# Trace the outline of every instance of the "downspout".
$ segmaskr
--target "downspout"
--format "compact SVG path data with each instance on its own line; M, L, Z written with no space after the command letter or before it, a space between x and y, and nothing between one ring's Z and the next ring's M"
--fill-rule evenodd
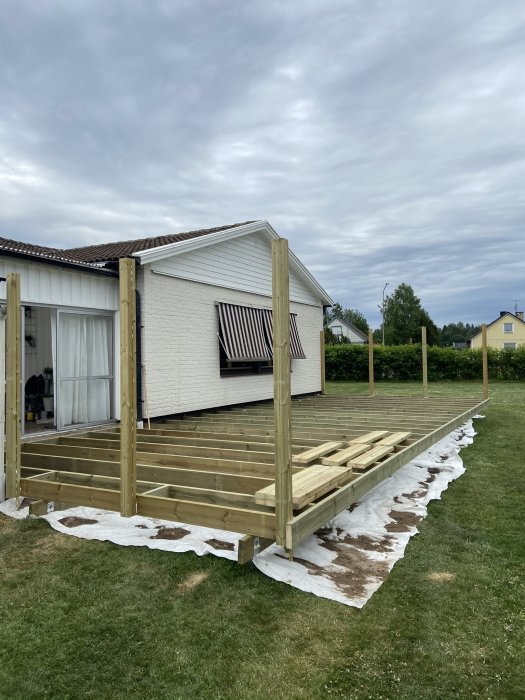
M137 397L137 421L143 421L142 377L142 336L141 313L141 298L140 293L137 288L136 293L136 375Z

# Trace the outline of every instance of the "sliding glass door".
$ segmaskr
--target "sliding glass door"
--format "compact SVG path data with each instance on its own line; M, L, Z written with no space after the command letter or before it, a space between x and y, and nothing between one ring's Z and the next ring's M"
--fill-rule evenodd
M57 390L56 404L57 414L57 428L63 428L76 425L99 423L109 421L113 418L113 369L114 365L113 348L113 317L109 315L65 311L59 310L57 320L56 352Z

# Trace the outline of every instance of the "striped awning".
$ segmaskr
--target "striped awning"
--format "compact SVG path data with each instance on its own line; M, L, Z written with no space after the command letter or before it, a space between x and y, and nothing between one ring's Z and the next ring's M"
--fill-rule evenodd
M290 313L290 341L291 359L306 359L301 343L297 325L297 315L294 313ZM273 320L272 311L265 308L264 321L269 344L273 347Z
M272 358L271 346L267 343L263 318L263 309L224 303L219 303L219 337L228 360L233 361L266 361Z
M268 309L249 307L225 303L218 303L219 315L219 338L228 360L236 362L243 361L264 361L272 359L273 333L273 326L272 311ZM290 313L290 338L291 358L296 359L306 359L298 333L296 314Z

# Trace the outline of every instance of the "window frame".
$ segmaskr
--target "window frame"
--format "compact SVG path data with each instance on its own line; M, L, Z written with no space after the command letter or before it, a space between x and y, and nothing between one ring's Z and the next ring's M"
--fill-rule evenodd
M513 333L514 331L514 323L512 322L504 322L503 325L503 332L506 333ZM510 330L505 327L510 326Z

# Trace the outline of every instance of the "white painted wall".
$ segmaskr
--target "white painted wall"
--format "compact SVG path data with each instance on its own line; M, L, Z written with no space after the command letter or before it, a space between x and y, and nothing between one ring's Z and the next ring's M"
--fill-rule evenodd
M217 301L271 308L271 297L176 278L153 272L150 265L145 265L139 271L139 287L142 296L143 342L143 362L147 370L147 389L150 417L271 398L273 394L273 378L272 374L220 377L219 358ZM307 360L292 360L292 393L297 394L320 391L320 348L319 335L323 325L322 306L291 302L291 311L296 312L300 337Z
M105 276L101 274L92 274L69 268L63 268L39 262L26 261L6 256L0 258L0 277L6 277L9 272L20 273L21 279L21 300L23 304L32 304L108 310L118 310L119 300L119 292L118 279ZM0 301L5 301L5 284L0 284Z
M270 242L258 232L232 240L218 243L152 263L150 268L156 272L189 280L198 281L215 286L251 292L271 297L272 289L272 258ZM317 297L292 269L290 269L290 300L315 305L320 303Z

